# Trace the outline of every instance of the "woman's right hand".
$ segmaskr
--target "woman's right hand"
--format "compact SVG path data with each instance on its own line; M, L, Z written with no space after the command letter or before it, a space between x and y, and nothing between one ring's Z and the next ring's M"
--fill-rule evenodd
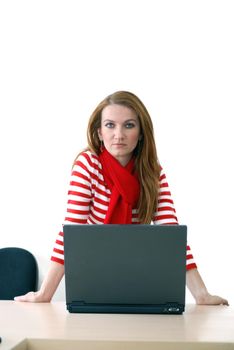
M24 295L18 296L17 295L14 299L15 301L24 302L32 302L36 303L45 302L50 302L62 278L64 274L64 265L62 265L56 262L51 262L51 264L47 274L45 277L43 282L39 291L33 292L32 291Z
M14 297L15 302L16 301L25 302L32 302L36 303L45 302L50 302L51 300L51 299L47 297L47 298L39 291L35 292L28 292L27 294L19 296Z

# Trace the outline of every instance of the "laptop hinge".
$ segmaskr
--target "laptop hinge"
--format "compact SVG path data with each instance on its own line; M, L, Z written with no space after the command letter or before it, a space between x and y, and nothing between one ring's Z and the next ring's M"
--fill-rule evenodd
M88 303L88 304L83 301L76 301L67 304L67 309L69 312L76 313L76 312L80 313L84 312L99 313L151 313L174 314L180 314L184 312L184 305L177 303L168 303L156 305L150 305L144 304L140 305L134 304L98 304Z

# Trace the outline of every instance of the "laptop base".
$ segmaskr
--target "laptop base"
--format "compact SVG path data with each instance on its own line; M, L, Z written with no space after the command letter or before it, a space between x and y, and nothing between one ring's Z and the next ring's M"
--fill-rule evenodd
M79 302L75 302L67 304L67 310L71 313L120 313L125 314L123 313L134 314L182 314L184 311L184 305L176 303L170 303L159 305L149 305L121 304L87 304Z

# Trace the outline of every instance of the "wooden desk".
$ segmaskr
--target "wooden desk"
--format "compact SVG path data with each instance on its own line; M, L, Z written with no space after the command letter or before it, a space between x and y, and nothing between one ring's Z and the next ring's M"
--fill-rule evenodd
M186 312L182 315L150 315L116 314L72 314L68 313L64 302L57 302L41 304L23 303L11 301L0 301L0 335L2 339L0 350L7 350L11 349L20 350L64 349L69 350L73 349L90 350L137 350L144 349L148 350L157 349L167 350L214 349L234 349L234 308L224 306L206 306L186 305Z

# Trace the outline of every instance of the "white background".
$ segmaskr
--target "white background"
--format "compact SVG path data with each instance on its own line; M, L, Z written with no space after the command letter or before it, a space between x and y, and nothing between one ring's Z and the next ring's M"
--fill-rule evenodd
M47 270L54 241L63 221L66 204L66 195L72 162L78 152L86 146L86 130L88 119L94 108L106 95L121 89L132 91L140 97L147 107L153 119L157 146L160 160L166 172L180 223L188 225L189 241L201 274L210 292L228 298L230 303L234 303L233 256L234 187L233 152L234 145L232 120L234 115L234 1L222 0L171 1L141 0L90 0L76 1L62 0L19 1L1 0L0 5L0 160L1 167L0 196L1 215L0 247L19 246L31 250L39 262L40 283ZM54 300L64 300L64 281L55 295ZM187 292L187 302L193 302L192 296Z

